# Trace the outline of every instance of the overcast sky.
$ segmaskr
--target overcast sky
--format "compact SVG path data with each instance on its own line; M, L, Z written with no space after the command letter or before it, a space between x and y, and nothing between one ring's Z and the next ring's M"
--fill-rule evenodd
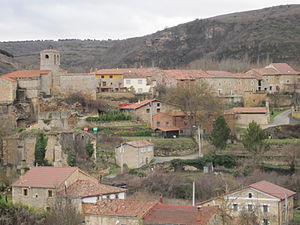
M165 28L196 19L206 18L218 15L241 11L251 10L280 5L293 4L300 4L300 0L196 0L91 0L0 0L0 9L1 13L0 22L0 41L19 40L64 39L68 38L87 39L121 39L149 34Z

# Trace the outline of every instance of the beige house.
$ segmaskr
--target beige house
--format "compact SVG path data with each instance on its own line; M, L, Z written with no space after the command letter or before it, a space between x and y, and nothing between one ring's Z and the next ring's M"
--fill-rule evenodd
M270 121L269 108L267 107L235 107L227 111L226 109L224 112L225 116L230 115L234 115L234 126L237 127L246 127L253 121L260 125L267 125Z
M95 204L87 205L85 212L85 224L88 225L111 225L109 224L116 225L114 224L138 225L142 224L142 218L156 205L160 203L157 201L149 201L129 200L125 200L115 199L113 200L106 200L100 201Z
M293 216L294 199L293 199L296 193L277 185L271 183L266 181L260 181L243 188L224 195L218 198L208 200L204 202L199 203L198 206L217 206L224 205L228 207L228 211L232 217L238 217L241 210L254 211L260 220L260 224L265 225L277 225L288 224L285 222L292 220Z
M164 112L177 111L177 110L176 106L170 104L156 99L145 99L147 100L140 101L136 103L130 103L122 105L119 107L121 111L126 112L131 114L134 120L138 120L146 122L150 127L153 123L153 116L161 112Z
M291 66L286 63L273 63L263 68L253 68L246 72L246 74L253 75L257 77L258 81L258 90L261 91L265 91L269 93L287 93L285 92L291 93L295 91L296 90L296 86L299 81L299 77L300 73L292 68Z
M76 167L33 167L16 181L12 185L12 197L13 203L20 203L37 208L49 210L58 199L71 199L72 202L77 209L81 210L82 203L93 203L99 200L110 198L126 198L125 194L126 190L101 184L94 178Z
M130 168L139 168L143 166L144 165L149 164L154 157L154 150L153 143L150 142L145 140L135 140L137 141L133 141L125 142L115 149L115 154L116 164L120 166L124 165L125 164Z

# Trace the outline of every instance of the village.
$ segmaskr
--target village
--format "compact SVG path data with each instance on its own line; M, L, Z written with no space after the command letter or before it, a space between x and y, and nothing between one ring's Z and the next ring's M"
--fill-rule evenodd
M148 68L121 68L99 69L85 73L70 73L60 65L62 51L47 49L40 52L40 70L22 70L0 75L0 165L2 173L0 178L1 198L4 204L20 204L51 213L58 208L67 214L61 217L77 219L83 224L91 225L120 224L175 224L200 225L251 224L276 225L299 224L300 212L299 188L300 180L300 154L298 146L300 142L300 73L285 62L272 63L262 68L251 68L243 72L180 69L164 70L156 67Z

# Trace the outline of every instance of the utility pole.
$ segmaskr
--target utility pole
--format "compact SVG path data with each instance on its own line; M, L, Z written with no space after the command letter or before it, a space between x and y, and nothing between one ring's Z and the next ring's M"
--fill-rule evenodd
M192 206L195 206L195 181L193 181L192 195Z
M201 132L200 125L198 125L198 151L199 149L198 155L199 157L203 157L202 150L201 136Z
M122 143L120 147L120 151L121 155L120 153L121 159L121 173L123 173L123 172L124 166L123 168L124 160L123 162L124 158L123 160L124 151L124 147Z

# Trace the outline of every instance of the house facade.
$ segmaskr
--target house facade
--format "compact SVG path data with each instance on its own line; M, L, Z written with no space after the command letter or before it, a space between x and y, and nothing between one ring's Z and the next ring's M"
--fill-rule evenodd
M294 197L296 193L284 188L266 181L260 181L239 190L226 194L221 197L209 200L198 204L198 206L214 206L227 205L231 216L237 218L242 210L250 211L254 211L258 218L260 224L267 225L277 225L288 224L285 222L292 220L293 216Z
M153 119L152 121L153 116L161 112L167 112L177 110L175 106L159 100L155 99L147 99L136 103L128 104L119 107L121 111L127 112L131 114L134 120L138 120L143 121L150 125L154 124L153 123Z
M137 141L133 141L125 142L115 149L115 154L116 164L120 166L124 165L125 164L130 168L139 168L143 166L144 165L149 164L154 157L154 148L153 143L150 142L145 140L135 140Z
M94 178L76 167L33 167L16 181L12 185L12 199L13 203L19 203L33 207L48 210L59 200L71 199L71 201L78 210L82 209L82 203L87 202L95 202L99 200L110 198L126 198L125 194L126 190L101 184Z

